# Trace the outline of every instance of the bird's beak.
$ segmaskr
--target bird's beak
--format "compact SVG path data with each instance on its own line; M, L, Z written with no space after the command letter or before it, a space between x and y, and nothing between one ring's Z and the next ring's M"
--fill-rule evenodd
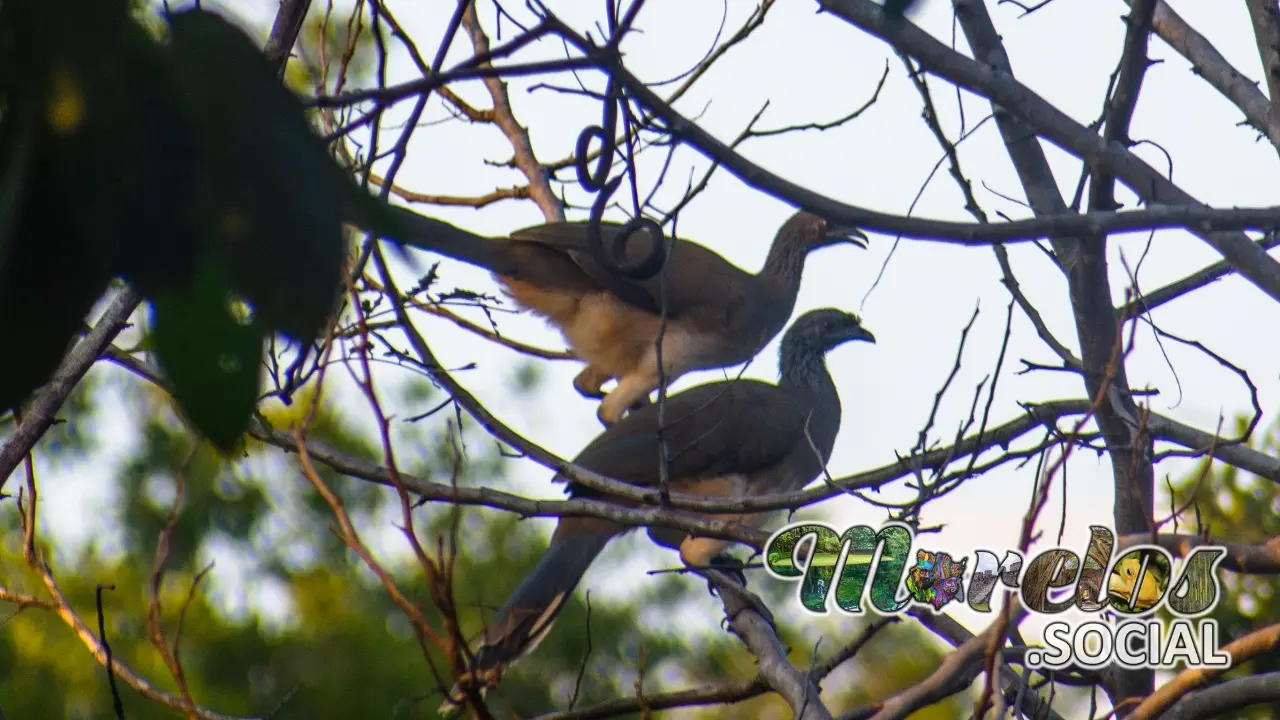
M859 327L858 329L850 333L847 339L849 341L864 341L872 344L876 344L876 339L872 333L864 328Z
M840 227L834 226L828 228L827 237L834 242L843 242L851 244L863 249L867 249L868 236L856 227Z

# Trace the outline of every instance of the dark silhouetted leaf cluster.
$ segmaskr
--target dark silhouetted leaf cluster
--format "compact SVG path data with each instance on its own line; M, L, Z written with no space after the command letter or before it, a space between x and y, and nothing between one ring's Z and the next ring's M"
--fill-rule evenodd
M218 16L198 9L168 16L168 37L159 42L131 17L126 0L15 0L0 7L0 305L0 335L9 341L0 388L0 410L15 408L46 381L111 278L120 277L151 301L155 312L152 344L187 418L214 444L227 451L240 439L257 396L263 339L276 330L302 342L313 339L334 309L346 252L343 221L394 236L394 218L335 162L309 124L299 100L280 83L276 70L247 35Z

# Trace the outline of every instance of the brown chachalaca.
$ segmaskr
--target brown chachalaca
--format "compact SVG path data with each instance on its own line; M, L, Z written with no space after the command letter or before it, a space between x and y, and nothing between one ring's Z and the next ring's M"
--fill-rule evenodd
M799 490L819 476L832 451L841 421L841 406L835 385L826 368L825 353L852 340L875 341L856 316L831 308L804 313L785 333L780 347L780 377L777 385L745 378L699 385L666 398L666 437L670 460L668 479L671 492L728 499L777 494ZM611 539L633 529L596 517L561 517L547 550L489 624L476 651L473 676L479 691L495 684L504 668L532 649L542 638L594 559ZM659 485L658 405L649 405L632 412L597 436L572 462L579 467L634 485L651 487ZM692 569L724 565L722 553L730 541L694 537L678 530L651 526L647 535L660 546L678 550L682 561ZM762 527L772 513L727 513L700 515ZM574 497L603 497L559 474L554 481L568 483L567 492ZM442 710L465 703L465 691L456 684Z
M539 225L512 233L509 240L477 236L444 223L405 212L404 222L419 247L432 247L444 254L490 269L512 299L558 328L578 358L588 363L573 382L584 397L604 398L596 414L606 426L617 422L627 410L644 404L660 382L657 349L665 281L666 327L662 334L662 374L669 385L686 372L732 366L749 361L784 327L793 310L808 252L841 242L865 248L866 236L856 229L830 228L824 219L803 211L795 214L777 232L761 271L753 276L712 251L692 241L664 238L669 248L664 280L656 273L642 281L605 268L591 251L588 222L568 222ZM642 231L621 239L625 225L600 223L601 243L619 256L622 266L638 264L653 251L653 237ZM606 395L601 386L615 377L619 384Z

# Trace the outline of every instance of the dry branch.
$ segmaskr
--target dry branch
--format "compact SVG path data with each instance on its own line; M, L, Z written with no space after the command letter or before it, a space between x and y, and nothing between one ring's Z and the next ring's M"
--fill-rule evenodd
M513 148L513 163L526 177L528 195L542 211L547 222L561 222L565 219L562 204L550 188L547 174L536 159L527 130L518 123L513 113L506 84L501 78L491 74L482 79L493 103L494 122L502 131ZM488 37L479 24L474 3L470 3L463 14L463 24L471 39L476 56L473 60L478 68L492 67L488 61L482 59L491 53Z
M1233 679L1184 696L1160 716L1160 720L1201 720L1214 717L1226 717L1229 712L1255 705L1269 705L1274 708L1280 701L1280 672L1270 672Z
M990 640L1004 623L994 621L987 629L962 644L945 657L933 673L923 681L867 708L860 708L843 715L839 720L861 720L866 717L875 720L902 720L918 710L933 704L967 689L982 672L984 655ZM1019 603L1006 603L1002 617L1008 624L1017 625L1026 612Z
M905 19L889 20L877 4L868 0L821 0L819 6L914 57L924 68L961 88L989 98L991 102L1026 123L1035 133L1081 158L1092 171L1112 173L1149 205L1161 205L1160 213L1181 205L1206 211L1206 207L1120 144L1109 142L1074 120L1018 81L994 59L977 50L982 62L962 56ZM1188 223L1188 229L1214 247L1239 273L1276 300L1280 302L1280 264L1242 233L1213 231L1210 224ZM1088 222L1062 220L1058 231L1047 235L1098 235L1116 228L1090 227ZM972 3L955 2L962 21L965 14L963 8L980 9ZM993 225L992 230L999 233L999 226Z
M1154 537L1147 532L1118 537L1116 548L1117 553L1133 545L1152 544L1158 545L1178 557L1185 557L1197 547L1206 546L1220 546L1228 551L1219 568L1239 573L1261 575L1280 574L1280 538L1274 538L1263 544L1253 545L1187 534L1159 534Z
M1280 148L1280 125L1272 120L1269 100L1258 88L1256 82L1250 80L1229 63L1206 38L1194 29L1163 0L1157 3L1152 19L1153 29L1160 38L1192 64L1193 70L1241 110L1250 125L1268 138L1275 147ZM1132 8L1139 0L1126 0Z
M55 421L55 416L80 380L125 326L142 298L126 285L116 292L112 301L96 325L70 349L59 364L50 381L37 392L22 412L21 421L0 449L0 489L18 465Z
M750 600L743 588L718 570L706 570L705 574L720 595L731 630L741 638L758 660L759 676L786 700L796 720L832 720L832 715L822 701L816 680L812 674L799 670L788 661L786 649L778 638L772 619L764 617Z
M1280 17L1280 13L1275 2L1267 0L1246 0L1255 35L1257 47L1269 96L1268 127L1280 125L1280 85Z
M834 487L822 481L809 489L793 493L731 500L714 500L673 492L669 497L670 509L717 513L794 509L817 503L851 489L876 488L913 473L918 467L930 468L948 460L958 460L994 447L1005 447L1026 434L1059 419L1088 412L1090 403L1085 400L1063 400L1024 405L1027 414L946 447L932 450L917 456L905 456L897 462L834 480ZM662 524L749 543L748 537L767 537L767 534L727 532L732 523L712 522L664 510L624 508L607 502L580 500L559 501L530 499L488 488L453 487L400 473L407 488L424 499L503 509L528 517L570 515L601 517L629 525ZM1212 449L1214 458L1280 484L1280 459L1226 440L1152 412L1147 426L1151 436L1202 452ZM598 491L626 500L657 506L661 500L656 490L634 486L582 470L522 438L533 459ZM312 458L347 476L391 487L386 469L308 441L307 446ZM107 358L164 390L168 385L154 367L113 347ZM292 453L296 447L291 436L254 419L248 433L256 439Z
M1142 701L1128 716L1132 720L1153 720L1187 693L1205 685L1225 672L1227 668L1196 668L1182 671ZM1255 657L1272 652L1280 645L1280 624L1273 624L1250 633L1227 644L1220 650L1231 655L1233 666L1242 664Z

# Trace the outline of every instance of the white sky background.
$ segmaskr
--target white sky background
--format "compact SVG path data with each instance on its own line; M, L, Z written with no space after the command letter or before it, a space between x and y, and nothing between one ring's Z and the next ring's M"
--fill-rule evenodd
M891 47L805 2L786 0L772 10L764 26L722 60L676 107L722 140L732 141L766 100L772 103L757 127L830 121L868 100L888 60L891 73L878 102L859 118L838 129L749 141L741 152L776 174L839 200L890 213L904 214L942 152L920 117L921 102ZM951 369L960 332L978 303L983 310L970 336L963 367L942 407L932 439L948 444L969 410L973 387L994 368L1009 299L990 249L901 241L877 288L862 301L894 245L892 236L873 235L869 252L841 246L811 256L795 313L827 305L859 312L879 343L845 345L828 359L846 411L829 470L837 477L884 465L912 448L937 391ZM1276 205L1277 153L1251 130L1235 127L1242 115L1159 39L1151 39L1149 69L1130 135L1158 143L1174 157L1174 180L1198 199L1216 206ZM1085 125L1096 118L1121 50L1127 6L1119 0L1058 1L1023 19L1015 5L988 3L1019 80ZM544 381L536 395L517 401L507 399L517 355L439 321L418 322L445 366L478 365L456 377L515 429L562 456L571 456L599 431L594 402L579 398L569 383L580 366L573 362L541 362ZM1165 330L1197 340L1250 371L1267 410L1280 405L1275 358L1280 355L1280 307L1251 285L1232 277L1154 311ZM1127 367L1132 386L1159 388L1152 409L1207 431L1248 408L1248 393L1236 377L1196 351L1165 342L1184 394L1148 330L1141 330ZM517 172L487 167L482 160L506 161L512 151L497 127L453 122L424 128L416 134L398 184L418 192L473 196L525 181ZM1015 548L1034 470L1009 466L987 474L927 507L923 523L947 525L927 546L961 554L973 548ZM774 231L794 208L751 189L720 169L708 188L680 217L680 232L753 272L761 266ZM708 51L725 9L719 1L649 0L625 49L627 66L642 79L659 81L686 71ZM581 129L600 122L598 104L554 92L525 92L531 80L512 80L511 101L542 162L568 156ZM1056 359L1016 308L1013 333L991 416L992 426L1019 415L1017 402L1082 397L1082 384L1075 375L1044 373L1017 376L1021 358L1052 364ZM1010 197L1024 197L994 124L990 121L960 146L962 166L987 214L1027 217L1030 212L985 190L982 183ZM1083 548L1089 523L1111 524L1111 468L1090 453L1076 452L1068 467L1066 544ZM1169 3L1246 76L1263 77L1245 7L1185 1ZM51 468L45 481L46 516L64 538L90 537L103 474L90 468ZM1009 249L1019 281L1058 338L1078 353L1065 278L1038 250L1023 244ZM649 569L679 562L637 537L611 547L583 581L593 594L622 595ZM1183 232L1160 232L1141 269L1140 286L1150 291L1219 259L1208 245ZM543 220L532 201L506 201L481 210L420 207L421 211L494 236ZM429 59L440 38L454 3L399 1L390 6ZM913 211L916 216L968 221L962 198L943 166ZM804 510L797 518L826 517L838 525L882 522L886 513L849 497ZM1118 303L1127 284L1119 253L1136 262L1146 242L1145 233L1110 243L1112 288ZM502 317L503 334L557 349L564 342L534 318ZM691 162L700 175L707 162L688 148L679 151L660 204L667 208L682 194ZM581 31L603 22L603 2L550 2L552 9ZM498 291L485 272L446 260L440 286ZM517 462L511 471L530 495L560 498L548 471L531 462ZM914 22L945 42L951 37L951 4L928 0ZM955 139L959 127L954 88L935 77L930 83L947 132ZM1063 193L1071 199L1080 163L1044 142ZM747 376L775 379L777 339L750 365ZM266 31L276 3L244 1L233 5ZM1056 537L1062 506L1059 485L1042 517L1047 541ZM726 36L739 27L755 3L729 0ZM990 113L986 100L966 95L964 105L968 128ZM390 69L389 82L413 80L418 74L399 52ZM641 165L642 193L656 178L663 156L656 151ZM456 87L479 107L489 107L488 93L476 82ZM558 56L560 44L545 41L520 59ZM1189 464L1170 460L1158 466L1159 479L1188 472ZM462 30L447 64L463 61L472 53ZM1165 168L1164 155L1149 145L1133 150L1157 168ZM989 619L957 608L955 617L978 631ZM709 600L700 631L717 632L719 618ZM481 1L481 19L495 44L492 4ZM686 375L678 387L717 380L721 372ZM104 421L107 438L127 441L129 430ZM1037 639L1041 623L1031 618L1023 629ZM445 110L434 100L427 119L443 118ZM602 90L601 75L587 72L589 86ZM900 483L884 497L905 498ZM789 607L779 619L802 621ZM646 547L636 564L624 559Z

